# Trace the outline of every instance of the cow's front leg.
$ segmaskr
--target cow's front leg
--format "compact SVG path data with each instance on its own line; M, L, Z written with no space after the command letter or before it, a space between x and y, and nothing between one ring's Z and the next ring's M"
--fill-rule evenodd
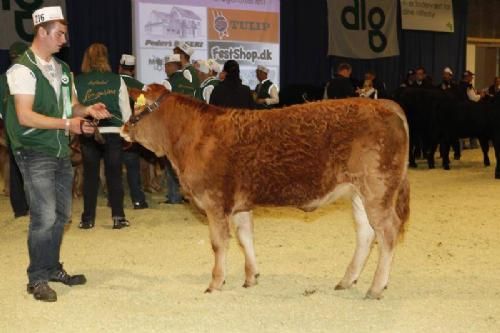
M236 234L240 245L244 253L245 257L245 280L243 287L247 288L253 286L257 284L258 273L255 254L253 236L253 229L252 212L250 211L248 212L241 212L234 214L233 219L236 229Z
M207 210L207 215L209 222L210 237L215 260L212 272L212 280L205 292L209 293L215 290L220 290L225 281L226 255L227 248L230 235L229 228L228 217L221 214L214 214L208 211Z

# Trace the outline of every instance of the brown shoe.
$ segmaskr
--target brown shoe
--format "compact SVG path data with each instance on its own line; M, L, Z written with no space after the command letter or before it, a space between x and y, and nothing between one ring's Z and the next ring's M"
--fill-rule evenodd
M56 292L52 289L49 286L47 281L40 281L33 284L28 284L27 287L27 291L29 294L33 294L34 298L41 301L48 302L53 302L57 301L57 296Z

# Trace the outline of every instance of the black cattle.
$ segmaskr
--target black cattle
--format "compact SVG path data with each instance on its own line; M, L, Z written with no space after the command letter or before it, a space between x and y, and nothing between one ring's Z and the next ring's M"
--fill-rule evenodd
M434 154L439 144L444 169L450 169L450 161L449 156L450 146L457 142L458 138L477 137L480 142L484 157L484 163L487 167L491 163L488 156L489 142L490 138L494 143L496 159L499 160L500 146L500 99L498 95L494 98L476 103L462 100L458 97L457 92L452 90L443 91L439 89L406 88L398 91L395 98L401 105L405 111L408 119L410 134L410 154L409 159L411 168L417 166L415 156L416 149L421 144L430 169L435 167ZM500 168L497 162L495 177L500 179ZM455 153L459 150L455 147Z

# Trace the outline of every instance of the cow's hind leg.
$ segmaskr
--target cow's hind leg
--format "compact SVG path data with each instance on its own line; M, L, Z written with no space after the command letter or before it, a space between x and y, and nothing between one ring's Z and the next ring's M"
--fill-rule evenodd
M368 216L370 220L371 224L374 228L379 250L379 256L378 263L372 284L366 295L366 298L371 299L381 299L383 291L388 285L390 271L400 227L400 220L394 211L392 210L382 215L380 211L373 212L368 211Z
M209 222L209 227L211 243L214 254L214 258L215 260L212 272L212 279L208 287L205 292L209 293L215 290L220 290L225 282L226 254L230 235L228 217L223 214L215 214L212 212L207 211L207 215Z
M375 235L374 231L370 224L361 198L358 194L353 194L352 201L353 213L356 225L356 247L354 255L351 262L348 267L342 280L336 285L335 290L341 290L350 288L354 284L356 283L362 271L370 252Z
M253 230L252 211L248 212L241 212L234 214L233 219L236 229L236 234L240 245L244 253L245 257L245 282L243 285L245 288L253 286L257 284L258 271L257 269L255 252L254 247L253 234Z

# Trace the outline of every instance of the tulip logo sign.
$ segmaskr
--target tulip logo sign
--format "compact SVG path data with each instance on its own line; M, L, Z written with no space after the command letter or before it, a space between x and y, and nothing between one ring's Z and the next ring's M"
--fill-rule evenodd
M396 0L328 0L330 42L329 49L329 54L345 57L363 59L367 59L400 55L397 40L397 34L396 11L397 5Z

